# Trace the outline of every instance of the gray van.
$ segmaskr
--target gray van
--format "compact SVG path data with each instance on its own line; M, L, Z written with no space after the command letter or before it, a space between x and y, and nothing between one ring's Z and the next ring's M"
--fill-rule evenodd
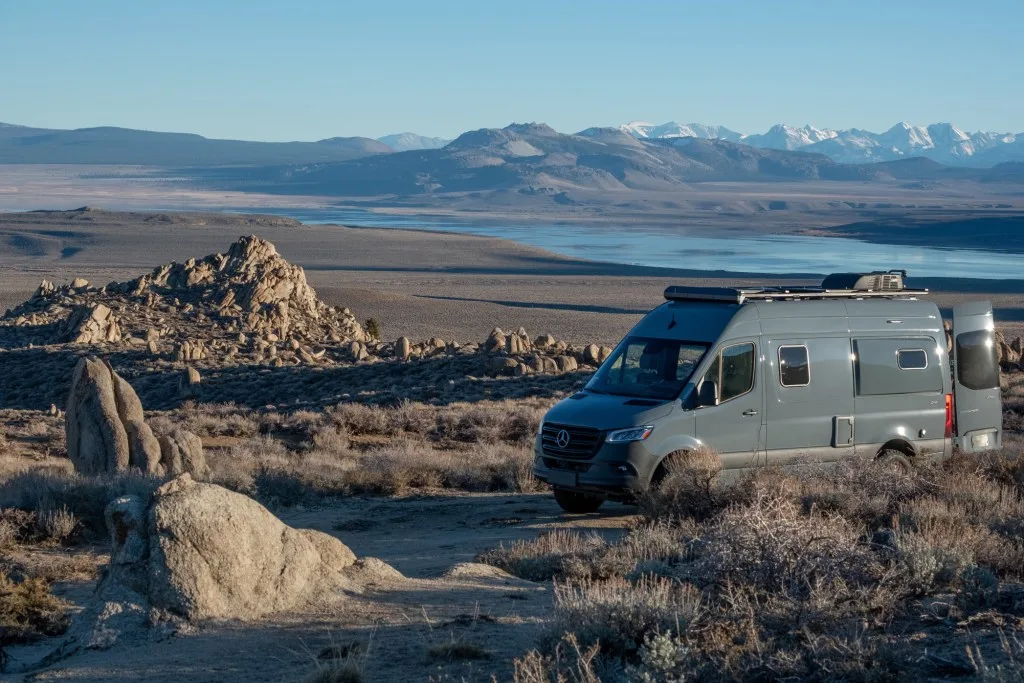
M666 302L648 313L625 337L582 390L558 403L547 412L536 439L534 474L551 485L558 503L568 512L595 512L607 498L626 501L665 475L666 457L701 447L716 450L726 469L785 463L800 458L827 462L858 456L883 458L907 467L924 458L949 456L955 446L968 453L1001 446L1002 410L992 308L988 301L955 305L949 335L935 303L918 299L928 292L904 287L905 270L860 274L832 274L816 287L715 288L671 286L664 291Z

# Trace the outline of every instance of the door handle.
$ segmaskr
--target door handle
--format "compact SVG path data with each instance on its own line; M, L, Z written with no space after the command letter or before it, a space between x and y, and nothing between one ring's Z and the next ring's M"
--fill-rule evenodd
M744 416L754 416L758 415L758 411L753 409L747 409L749 410L745 410L742 414Z

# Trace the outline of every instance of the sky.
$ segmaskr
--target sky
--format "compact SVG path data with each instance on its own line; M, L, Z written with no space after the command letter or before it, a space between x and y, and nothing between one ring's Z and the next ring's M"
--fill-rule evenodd
M0 0L0 121L37 127L70 128L110 125L250 140L313 140L336 136L377 136L404 131L451 138L467 130L535 120L565 133L635 120L716 123L741 132L761 132L776 123L883 131L900 120L922 125L947 120L966 130L1024 131L1024 7L1019 0L788 1L784 0L650 1L556 0L534 1L244 0Z

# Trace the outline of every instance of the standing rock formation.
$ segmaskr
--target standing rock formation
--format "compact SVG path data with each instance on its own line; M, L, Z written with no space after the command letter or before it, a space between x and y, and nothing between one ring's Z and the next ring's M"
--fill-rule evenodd
M201 376L199 372L193 367L188 367L183 370L179 377L178 390L178 397L184 399L196 399L200 398L202 393Z
M160 449L159 444L143 417L142 405L132 387L115 373L108 363L90 357L80 359L74 371L66 413L65 425L68 454L77 472L85 474L94 474L122 471L135 467L148 474L160 474Z

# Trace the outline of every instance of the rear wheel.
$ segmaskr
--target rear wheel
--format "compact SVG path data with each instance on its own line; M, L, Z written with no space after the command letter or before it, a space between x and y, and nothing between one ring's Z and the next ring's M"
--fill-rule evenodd
M879 465L890 469L901 474L909 474L913 469L913 464L910 458L904 453L900 451L891 449L887 449L879 454L876 461Z
M600 508L606 498L601 495L555 488L554 491L554 497L559 506L567 512L575 514L594 513Z

